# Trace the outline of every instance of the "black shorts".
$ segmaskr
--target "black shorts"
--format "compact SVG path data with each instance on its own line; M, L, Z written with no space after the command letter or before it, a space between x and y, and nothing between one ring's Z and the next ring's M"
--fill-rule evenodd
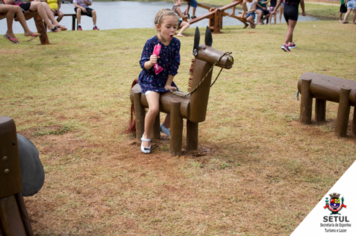
M29 8L30 10L31 2L26 2L28 3L20 4L19 7L23 10L21 11L25 14L26 11L30 11ZM14 18L16 18L16 14L15 12Z
M87 12L83 12L83 10L81 10L81 15L85 15L91 17L92 17L92 13L93 9L89 8L85 8ZM77 13L77 9L79 8L74 8L75 13Z
M284 9L284 17L286 22L288 22L288 20L298 21L296 20L298 20L298 16L299 14L298 9L299 5L293 4L285 4Z
M346 13L347 12L347 8L346 4L341 4L340 7L340 13Z
M260 10L263 14L263 15L267 15L270 14L268 10L265 10L259 7L257 7L256 10Z

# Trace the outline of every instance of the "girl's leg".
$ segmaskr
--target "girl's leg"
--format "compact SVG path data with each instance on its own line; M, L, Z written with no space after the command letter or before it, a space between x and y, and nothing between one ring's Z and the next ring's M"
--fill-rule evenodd
M11 6L11 7L15 8L15 12L17 16L17 20L19 21L22 26L24 30L24 35L27 36L39 36L40 34L35 33L31 31L28 27L27 22L26 24L26 20L21 8L17 6Z
M43 6L48 17L52 22L52 24L56 26L60 26L60 25L56 20L53 14L53 13L50 8L48 4L44 2L41 2L41 3Z
M144 131L144 135L143 135L145 139L150 139L151 135L151 131L153 127L155 120L156 117L159 111L159 100L160 94L156 92L150 92L150 93L146 95L146 98L148 103L149 109L146 115L145 120ZM150 145L151 144L147 141L143 141L143 146L147 149Z
M350 14L352 9L348 9L346 14L345 15L343 22L344 23L346 23L349 15Z
M194 8L193 6L193 9L192 16L196 16L196 13L195 15L196 11L196 7Z
M46 12L45 8L41 2L35 2L33 1L31 2L30 11L37 11L40 16L45 22L47 26L47 28L51 30L52 29L55 27L49 19ZM53 16L52 12L50 15L53 17Z
M280 7L279 12L279 23L281 23L282 15L283 15L284 7Z
M63 13L61 11L57 11L57 15L58 15L57 21L58 23L62 20L63 16Z
M246 12L248 11L246 3L247 3L247 0L243 0L242 6L243 6L242 18L246 18Z
M167 114L165 119L163 123L161 124L163 124L165 128L169 129L170 127L170 114Z
M278 23L277 22L277 18L276 20L277 16L276 18L277 13L275 13L274 16L274 24Z
M12 29L14 16L15 12L15 8L9 5L0 5L0 12L6 14L7 22L7 30L6 35L10 38L16 38L14 34Z
M297 21L292 20L288 20L287 25L288 23L288 29L286 37L285 44L289 45L288 44L289 42L293 42L293 32L296 25Z
M355 19L356 21L356 9L353 9L353 24L356 24Z
M181 29L177 35L179 37L184 37L184 35L182 34L186 29L190 27L190 24L186 22L183 21L181 24L182 28Z
M235 12L236 6L234 6L232 7L232 11L231 15L235 15Z

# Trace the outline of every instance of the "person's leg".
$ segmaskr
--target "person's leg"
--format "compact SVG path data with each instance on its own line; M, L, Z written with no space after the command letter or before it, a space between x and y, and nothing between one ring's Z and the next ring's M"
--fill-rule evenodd
M252 16L250 16L245 20L250 23L250 27L253 28L255 28L255 25L254 20Z
M263 14L261 10L259 9L258 9L254 12L257 14L257 18L256 23L259 24L263 24L261 22L262 14Z
M232 13L229 15L235 15L235 13L236 5L232 7Z
M288 27L285 43L286 44L288 45L290 42L293 42L293 32L296 25L297 21L292 20L288 20Z
M190 7L190 3L189 5L188 3L187 7L186 11L187 9L187 14L189 14Z
M147 103L148 101L148 106L149 108L147 113L146 114L144 128L144 133L143 138L148 139L150 139L151 135L151 131L155 121L157 115L159 111L159 100L160 94L156 92L150 92L150 93L146 95ZM143 145L146 149L147 148L150 146L150 142L148 141L143 141Z
M77 8L76 13L78 25L81 25L81 8Z
M346 13L344 18L343 23L347 23L347 21L348 17L351 12L352 9L348 9Z
M165 119L163 123L162 123L165 128L169 129L170 127L170 114L167 114Z
M353 24L356 24L355 19L356 21L356 9L353 9Z
M44 2L40 2L45 10L46 13L48 18L51 20L53 25L61 28L65 28L63 27L58 23L53 14L48 4Z
M190 27L190 24L188 22L184 22L184 20L181 24L181 29L177 35L179 37L184 37L183 33L186 29Z
M246 18L246 12L248 11L246 3L247 3L247 0L243 0L242 4L243 10L242 14L242 18Z
M196 7L193 7L192 17L193 16L197 17L196 16Z
M280 7L279 10L279 23L281 23L282 15L283 15L284 7Z
M49 20L46 10L44 6L41 2L31 2L30 11L37 11L40 16L45 22L47 26L48 29L51 30L56 26ZM54 19L52 12L50 12L51 17ZM59 23L54 20L54 22ZM56 31L57 32L61 30ZM45 4L48 6L46 3Z
M92 10L92 14L93 22L94 26L96 26L97 15L95 10Z
M62 20L63 16L63 13L61 11L57 11L57 15L58 15L57 21L58 23Z
M6 14L7 22L7 29L6 36L8 36L10 38L15 39L16 37L13 32L12 25L13 27L13 22L15 11L14 7L13 7L10 5L0 5L0 12L4 14Z

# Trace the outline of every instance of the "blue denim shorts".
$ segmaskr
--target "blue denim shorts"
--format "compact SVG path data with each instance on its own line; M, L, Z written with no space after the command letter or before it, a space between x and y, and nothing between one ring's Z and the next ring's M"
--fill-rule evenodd
M253 20L255 17L255 13L253 11L252 13L248 13L246 16L247 19L250 15L251 16Z
M355 0L353 1L348 1L347 4L347 9L356 9L356 1Z
M196 7L198 6L198 2L195 0L191 0L189 1L191 2L186 4L191 5L191 7L197 8Z

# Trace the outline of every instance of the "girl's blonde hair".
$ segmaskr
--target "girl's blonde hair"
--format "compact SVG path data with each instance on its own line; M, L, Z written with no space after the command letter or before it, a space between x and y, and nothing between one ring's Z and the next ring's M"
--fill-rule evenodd
M179 17L178 16L173 10L169 9L163 9L159 11L156 15L154 22L155 25L161 25L161 24L163 21L163 17L166 16L173 16L177 18L177 22L179 21Z

